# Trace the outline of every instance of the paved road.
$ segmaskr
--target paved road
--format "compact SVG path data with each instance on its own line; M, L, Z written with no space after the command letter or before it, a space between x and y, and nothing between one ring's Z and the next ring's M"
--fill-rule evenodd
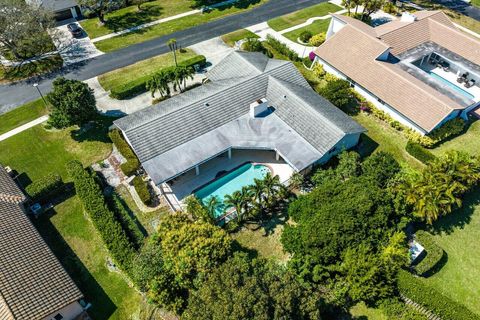
M479 8L461 0L437 0L433 1L436 2L445 6L453 10L470 17L479 21L480 21L480 8Z
M307 7L326 1L327 0L271 0L264 5L249 11L234 15L195 27L118 50L69 67L53 75L21 82L14 84L0 86L0 114L12 109L27 102L38 98L38 92L31 86L35 82L39 82L39 87L43 94L51 90L51 84L54 78L59 75L72 79L85 80L115 69L164 53L168 52L168 48L165 43L169 38L176 38L179 45L186 47L211 38L243 28Z

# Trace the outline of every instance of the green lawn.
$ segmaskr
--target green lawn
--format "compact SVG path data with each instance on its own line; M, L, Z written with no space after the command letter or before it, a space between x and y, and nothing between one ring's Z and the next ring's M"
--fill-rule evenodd
M315 17L319 17L327 15L327 14L337 12L343 8L328 2L326 2L313 6L279 17L272 19L268 21L268 25L273 29L277 31L280 31L299 24L306 22L310 18Z
M222 40L228 45L231 47L233 47L237 41L249 38L259 38L259 36L248 30L244 29L241 29L236 31L226 34L222 36Z
M477 189L467 196L461 209L447 216L440 219L434 227L438 234L434 235L434 238L437 242L447 253L448 259L445 265L441 268L439 272L428 278L426 282L433 287L447 296L463 305L480 316L480 260L479 249L480 229L480 190Z
M480 0L471 0L471 4L477 7L480 7Z
M0 163L5 166L9 166L16 170L22 175L20 180L24 186L32 180L38 179L51 172L58 172L66 180L68 180L65 167L65 164L72 159L80 159L85 165L89 165L107 157L111 150L111 143L107 135L108 125L114 120L110 118L101 118L94 127L83 133L76 129L72 128L60 131L46 131L41 124L0 142Z
M0 134L2 134L31 121L47 113L45 105L42 99L39 99L34 101L30 102L15 109L4 114L0 115Z
M98 79L103 88L108 91L116 87L126 84L135 80L135 79L154 74L161 69L174 65L174 60L172 52L166 54L160 55L149 59L138 62L129 66L106 73L98 77ZM177 61L181 62L196 56L195 52L189 49L188 48L184 54L177 51Z
M135 44L170 34L174 32L190 28L210 21L219 19L229 15L235 14L258 6L268 1L269 0L241 0L236 3L228 7L215 9L209 12L196 14L157 25L120 36L105 40L95 43L96 47L100 50L105 52L109 52Z
M292 41L297 42L297 40L302 32L306 31L310 31L313 35L318 34L323 32L327 32L329 24L331 19L329 18L330 19L320 20L314 21L313 23L309 25L289 32L282 35L284 36Z
M452 139L448 140L432 150L431 150L434 154L439 155L449 150L456 150L468 152L470 154L480 156L480 121L477 120L471 124L466 132Z
M21 66L17 67L6 67L0 66L0 83L5 83L17 81L21 80L37 75L46 73L51 72L58 69L62 67L63 63L63 59L58 55L54 55L36 62L22 64Z
M382 311L378 309L372 308L366 306L365 303L361 302L356 305L350 309L350 313L351 315L354 319L375 320L388 320L388 318Z
M107 252L98 234L90 221L86 219L81 203L77 196L73 196L57 206L47 214L42 215L39 219L34 220L35 225L57 257L84 294L87 300L93 305L88 311L92 318L97 320L114 319L131 319L140 304L142 297L137 291L130 287L120 273L109 271L106 266L107 258Z
M109 14L105 15L105 24L101 25L98 18L96 17L84 20L80 22L82 26L91 39L115 32L119 31L150 22L192 10L194 3L192 0L155 0L157 1L147 2L141 6L142 10L139 11L136 5L131 6L117 10Z

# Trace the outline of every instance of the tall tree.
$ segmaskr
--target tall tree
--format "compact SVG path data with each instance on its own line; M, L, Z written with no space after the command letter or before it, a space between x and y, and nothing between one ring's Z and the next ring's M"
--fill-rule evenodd
M85 8L97 16L100 22L103 24L105 23L105 14L118 9L124 5L124 0L78 0L77 3L81 6Z
M97 110L96 107L96 101L92 90L87 84L77 80L71 80L60 77L54 80L53 85L53 89L46 97L51 106L49 123L56 128L63 128L74 125L81 125L95 118Z
M55 26L55 22L51 13L40 6L36 5L28 5L25 1L11 0L0 0L0 55L19 61L24 61L32 58L39 57L48 52L55 50L51 38L58 36L52 31L50 36L47 31Z
M175 66L178 67L176 52L177 50L177 43L176 39L173 38L169 40L168 39L167 44L171 52L173 53Z
M159 72L152 76L152 79L149 80L146 85L147 89L151 92L153 98L155 96L155 92L159 92L161 97L168 96L170 95L170 84L172 80L172 72L167 70L163 70Z

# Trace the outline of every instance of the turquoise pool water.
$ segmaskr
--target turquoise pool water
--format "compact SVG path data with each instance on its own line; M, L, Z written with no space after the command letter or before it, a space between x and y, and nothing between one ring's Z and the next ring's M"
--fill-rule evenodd
M193 194L204 204L206 205L211 197L218 197L219 203L215 211L216 212L215 217L217 218L223 215L226 209L227 209L223 202L225 196L240 190L245 186L254 184L254 178L262 179L270 172L269 168L263 165L254 165L251 163L247 163L202 187Z
M437 74L430 71L431 72L428 72L433 78L438 80L443 83L455 90L455 91L472 100L474 100L474 96L465 90L442 77Z

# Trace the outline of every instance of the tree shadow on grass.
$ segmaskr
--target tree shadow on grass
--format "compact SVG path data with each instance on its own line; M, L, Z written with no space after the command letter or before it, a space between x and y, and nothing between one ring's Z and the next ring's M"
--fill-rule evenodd
M42 215L37 219L32 219L32 221L43 238L67 272L82 292L88 302L92 303L93 307L88 311L98 319L108 319L116 309L115 305L92 275L55 227L49 219L57 213L52 209Z
M113 122L117 118L98 115L96 119L89 122L83 125L79 128L71 131L71 138L78 142L91 141L95 141L107 143L112 142L108 136L109 129Z
M435 223L431 229L431 233L439 233L443 232L447 234L451 234L453 232L457 229L462 229L470 223L472 215L476 209L480 211L480 187L477 187L465 196L462 207L454 211L448 215L441 218Z
M105 23L105 27L106 27L113 32L116 32L130 28L157 20L158 20L163 10L162 6L149 4L145 4L141 6L142 10L128 13L121 15L117 16L109 17Z

